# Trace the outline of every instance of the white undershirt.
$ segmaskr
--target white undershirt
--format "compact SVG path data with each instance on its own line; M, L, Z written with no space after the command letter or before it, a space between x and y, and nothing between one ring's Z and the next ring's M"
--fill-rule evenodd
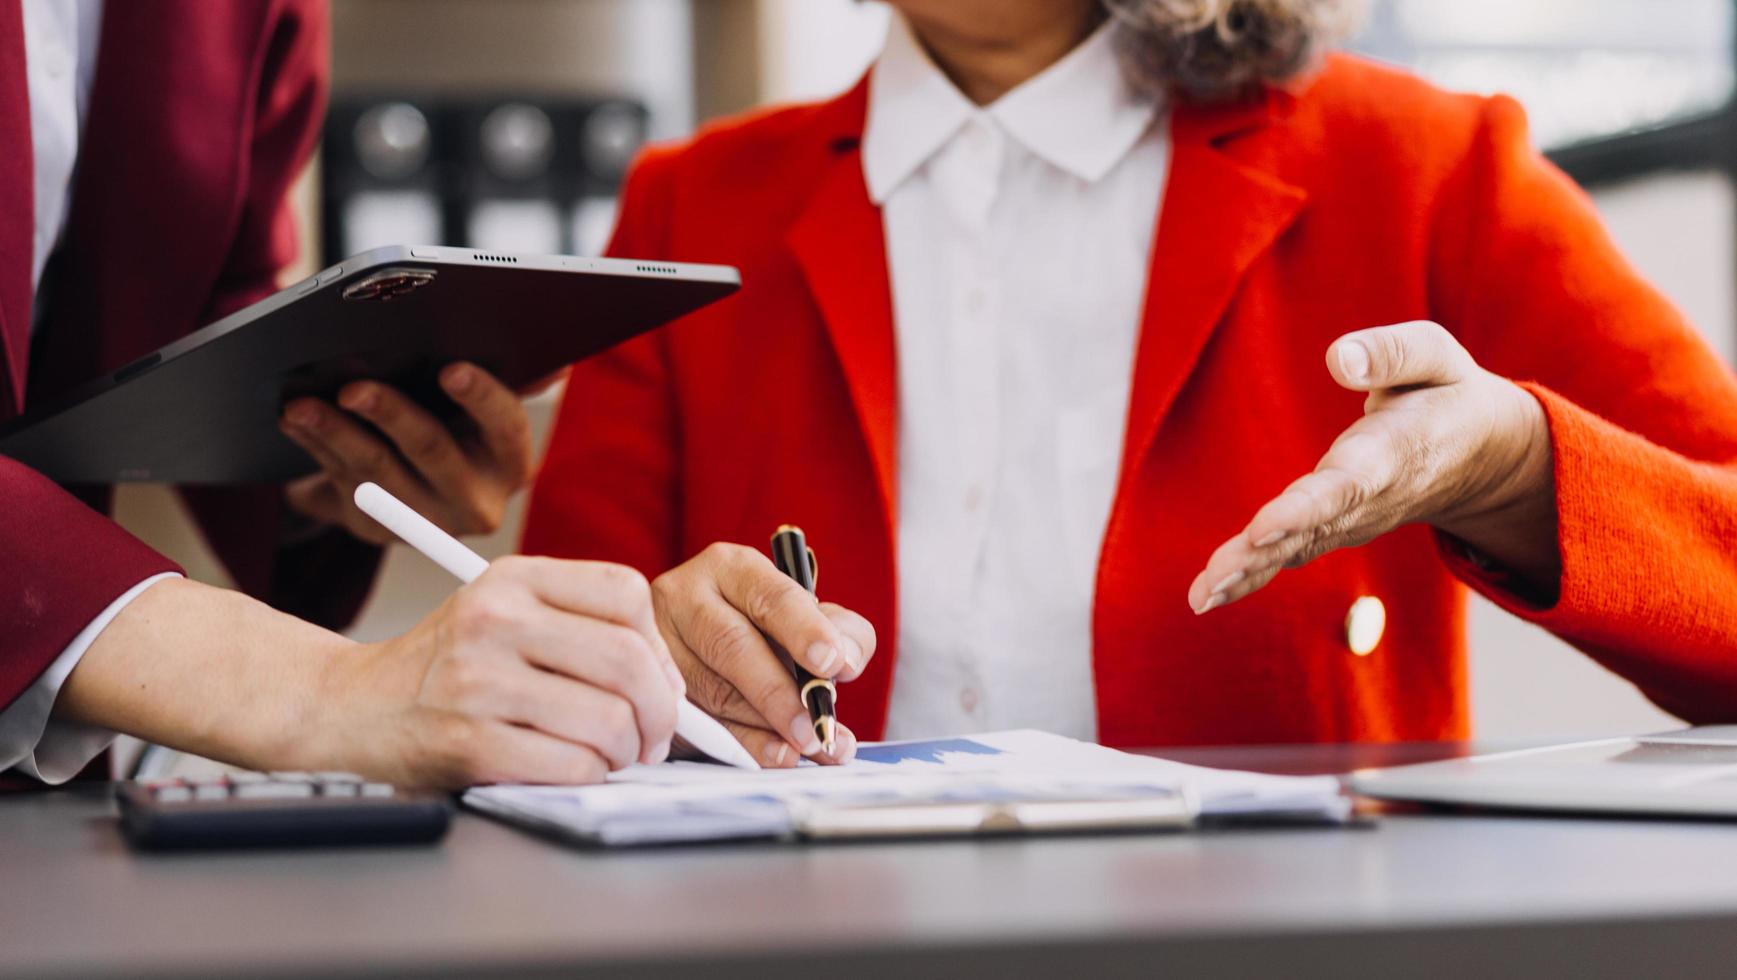
M870 196L883 207L899 371L898 655L888 725L889 739L1028 726L1085 739L1096 737L1091 622L1097 561L1116 485L1152 240L1169 159L1162 107L1126 87L1107 25L1050 68L984 109L970 103L928 57L901 17L895 17L871 79L862 157Z
M34 214L32 288L38 291L46 263L64 232L70 210L71 187L94 74L104 0L24 0L22 9L26 54L26 72L33 144Z
M63 234L70 209L70 194L95 69L104 0L23 0L22 7L34 167L34 211L32 285L35 295L33 329L42 323L40 285L45 266ZM175 576L165 573L145 579L120 596L87 625L33 685L0 713L0 771L13 768L51 784L71 778L114 740L113 732L52 720L50 713L63 683L96 638L131 600L161 579Z

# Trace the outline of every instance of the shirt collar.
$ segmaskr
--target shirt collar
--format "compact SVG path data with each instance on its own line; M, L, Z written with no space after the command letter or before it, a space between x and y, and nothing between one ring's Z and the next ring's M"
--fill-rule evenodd
M1109 172L1137 143L1155 117L1157 105L1153 97L1139 94L1127 84L1114 48L1113 23L1108 21L1066 56L983 109L973 104L931 60L903 18L895 13L889 26L887 41L871 75L863 144L864 173L871 199L880 205L975 115L986 114L1027 151L1085 182L1095 182Z

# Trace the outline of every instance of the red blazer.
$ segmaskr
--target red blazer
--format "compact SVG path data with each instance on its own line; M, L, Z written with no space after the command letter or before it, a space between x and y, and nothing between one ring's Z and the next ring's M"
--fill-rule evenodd
M322 121L328 73L328 23L324 0L160 0L105 4L99 55L65 238L45 285L49 315L39 344L33 345L30 271L34 200L30 130L20 4L0 0L0 421L89 377L121 365L272 292L278 271L294 257L296 244L287 191L311 152ZM72 496L15 463L0 458L0 707L13 701L91 618L139 578L173 566ZM372 552L333 534L287 554L277 549L279 494L276 488L189 492L205 532L244 588L300 613L338 618L353 609L373 568ZM103 506L103 488L83 488L80 497Z
M1737 716L1737 383L1674 309L1619 256L1584 195L1529 147L1521 111L1512 101L1446 94L1395 70L1336 56L1312 80L1235 105L1175 107L1172 162L1156 234L1119 483L1100 558L1092 629L1101 739L1112 745L1463 738L1469 731L1461 579L1579 646L1669 710L1698 721ZM837 100L721 123L686 144L650 151L630 177L614 251L631 256L738 264L746 287L733 298L575 369L528 517L526 550L621 560L653 574L718 539L761 545L781 521L803 524L825 559L825 596L858 609L878 626L881 652L840 706L863 737L879 735L897 659L895 594L897 383L882 218L865 193L860 152L865 86ZM1504 592L1424 527L1409 527L1293 571L1234 607L1196 618L1185 589L1213 549L1317 458L1360 413L1362 397L1336 387L1321 362L1326 345L1342 331L1415 319L1444 323L1487 369L1534 384L1554 439L1563 575L1559 602L1539 610ZM1352 656L1343 640L1346 609L1362 594L1385 600L1388 628L1372 656Z

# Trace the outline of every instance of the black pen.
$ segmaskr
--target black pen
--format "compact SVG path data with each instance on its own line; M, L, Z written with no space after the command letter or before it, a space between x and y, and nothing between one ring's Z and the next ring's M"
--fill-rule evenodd
M785 657L790 664L799 688L799 696L809 712L817 736L829 755L835 751L836 715L836 687L832 679L816 677L786 653ZM814 594L817 571L814 552L808 547L803 530L793 525L781 525L771 538L772 557L776 567L810 593Z

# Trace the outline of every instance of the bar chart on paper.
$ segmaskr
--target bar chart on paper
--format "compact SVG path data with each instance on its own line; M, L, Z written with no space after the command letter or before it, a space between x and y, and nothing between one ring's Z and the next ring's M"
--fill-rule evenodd
M1003 751L967 738L948 738L944 739L872 744L864 745L858 749L857 761L885 765L894 765L904 762L918 762L946 766L948 756L964 755L971 756L1001 756Z
M619 845L788 836L803 808L1178 795L1187 794L1204 814L1254 815L1269 812L1342 820L1349 808L1336 780L1326 777L1282 777L1208 769L1127 753L1038 731L1023 730L914 741L863 744L852 764L836 766L801 765L795 768L752 772L692 761L628 767L595 786L497 786L474 789L464 795L466 805L504 820L588 843Z

